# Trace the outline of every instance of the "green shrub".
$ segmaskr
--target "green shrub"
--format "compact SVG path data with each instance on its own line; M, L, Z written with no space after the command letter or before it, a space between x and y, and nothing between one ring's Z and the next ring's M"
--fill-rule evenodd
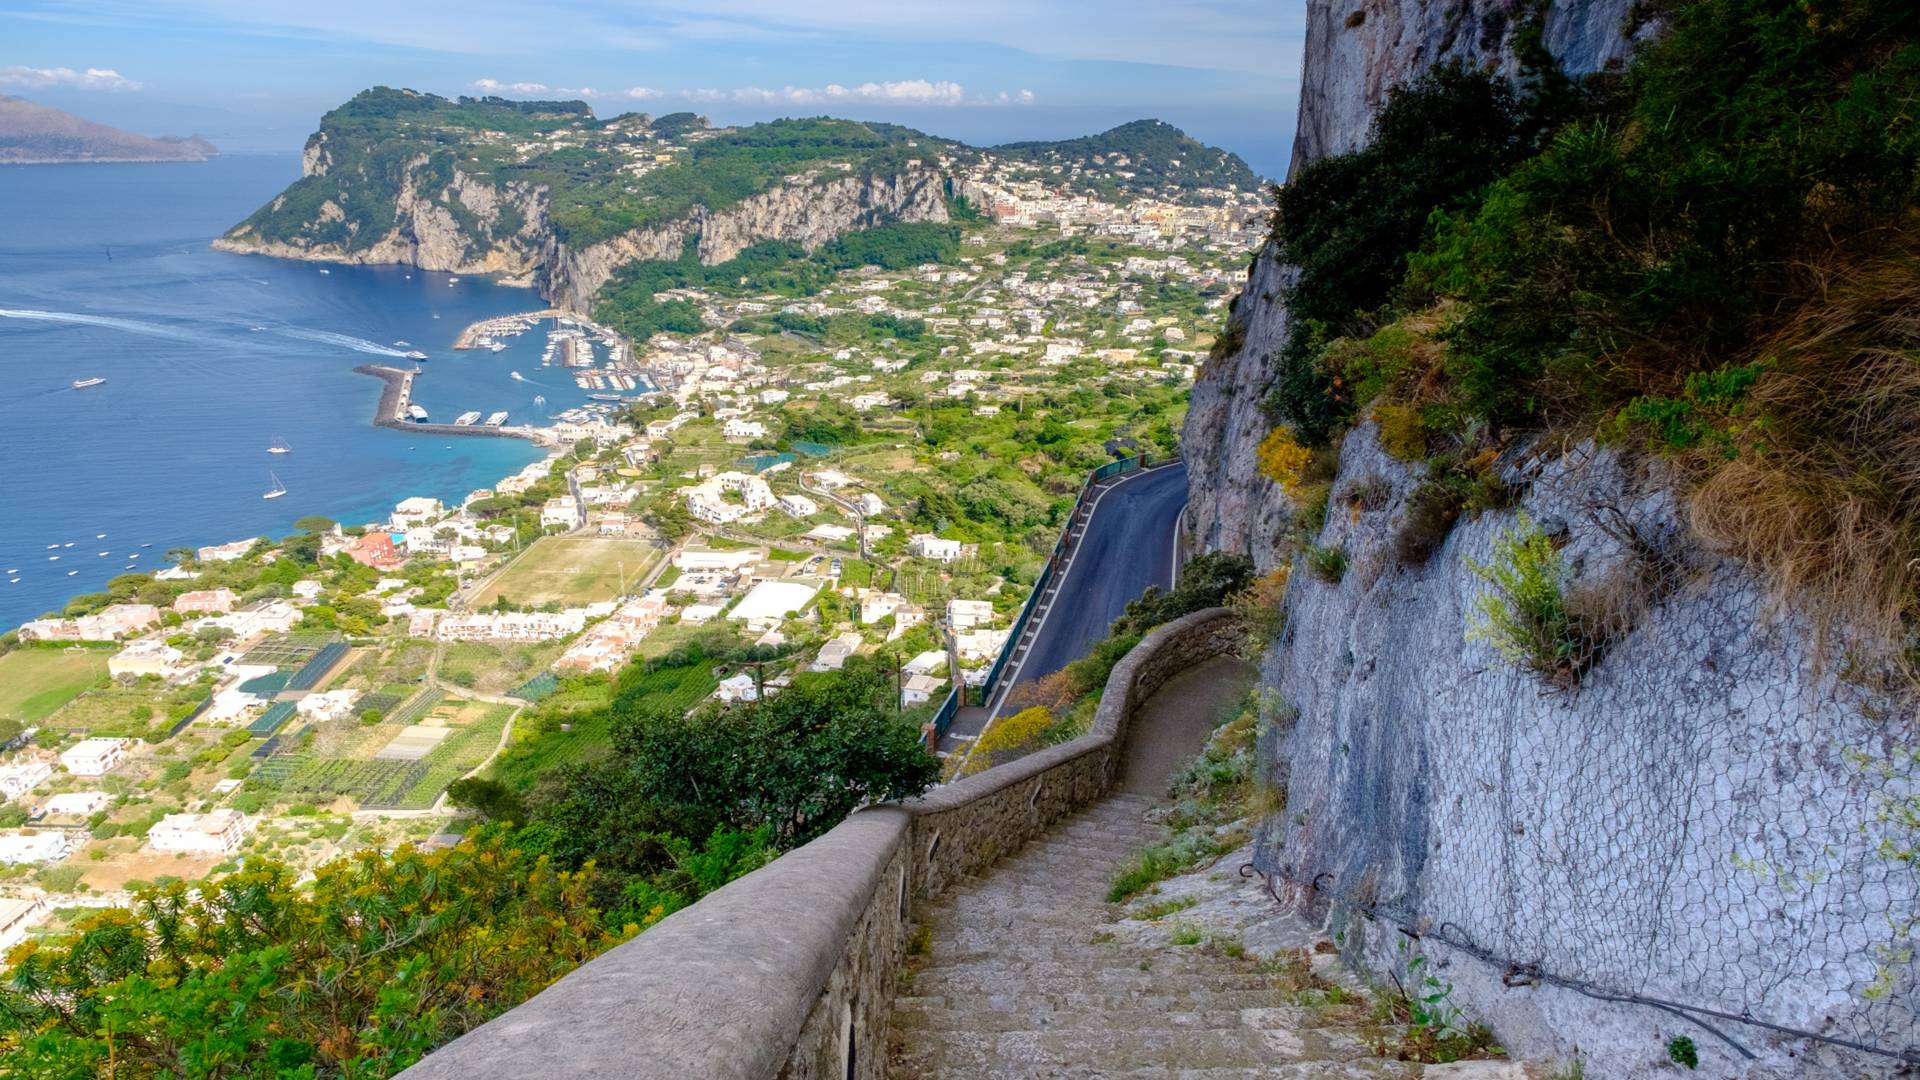
M1669 1041L1666 1048L1669 1060L1690 1070L1697 1069L1699 1062L1697 1046L1689 1036L1677 1036Z
M1501 655L1559 686L1573 685L1598 657L1601 643L1591 636L1567 599L1568 569L1553 541L1523 513L1515 527L1503 531L1495 543L1493 561L1485 565L1468 558L1468 567L1493 588L1477 598L1467 638L1491 644Z
M1315 576L1330 584L1337 584L1343 578L1348 566L1348 557L1343 547L1311 544L1304 549L1304 556L1308 567Z
M1419 461L1427 457L1431 435L1420 411L1416 406L1382 403L1374 407L1372 417L1378 426L1380 443L1392 456L1405 461Z
M1438 550L1462 514L1475 517L1481 513L1509 505L1513 494L1489 460L1464 463L1450 454L1433 459L1425 476L1409 496L1394 538L1395 556L1406 565L1422 565Z

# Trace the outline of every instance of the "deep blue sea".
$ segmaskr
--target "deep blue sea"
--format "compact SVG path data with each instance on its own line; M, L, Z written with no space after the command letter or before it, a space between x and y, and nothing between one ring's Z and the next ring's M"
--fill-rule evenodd
M207 245L298 176L298 160L290 156L234 156L200 164L0 166L0 572L0 629L62 606L71 595L96 590L130 564L159 570L167 548L290 533L293 520L314 513L354 523L381 518L396 500L415 494L454 500L539 458L538 449L519 439L426 437L371 426L381 383L350 369L367 362L398 362L398 340L429 354L414 395L442 423L467 410L508 410L517 424L581 403L586 393L538 361L544 335L522 334L506 352L451 351L452 340L472 320L544 307L533 291L397 268L334 267L214 252ZM271 469L289 493L268 502ZM105 384L76 391L73 380L101 376ZM276 438L292 447L286 455L265 452Z

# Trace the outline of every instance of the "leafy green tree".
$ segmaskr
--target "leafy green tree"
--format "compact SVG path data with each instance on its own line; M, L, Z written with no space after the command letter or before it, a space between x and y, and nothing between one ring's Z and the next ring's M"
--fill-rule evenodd
M9 1076L40 1080L103 1076L124 1080L170 1077L378 1077L398 1073L432 1049L523 1000L616 941L588 901L591 871L568 872L486 837L427 854L406 846L389 856L371 848L318 868L309 889L298 886L298 871L267 859L250 859L246 869L190 887L178 881L141 890L134 910L107 909L82 921L67 940L27 943L14 951L14 967L0 992L0 1050Z
M470 777L453 782L446 790L448 801L455 807L474 810L490 821L525 822L528 818L527 805L511 788L497 780L479 777Z

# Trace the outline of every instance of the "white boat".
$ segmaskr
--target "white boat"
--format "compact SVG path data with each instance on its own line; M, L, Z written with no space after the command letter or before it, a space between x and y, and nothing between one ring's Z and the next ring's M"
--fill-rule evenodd
M71 570L67 572L67 576L76 576L78 572L77 570Z
M47 545L47 550L56 550L61 546L57 543Z
M96 539L101 539L106 538L107 534L103 532L103 533L96 534Z
M330 270L326 268L320 268L318 272L322 275L330 275Z
M510 371L509 375L511 379L519 381L525 381L524 377L517 371Z
M97 553L97 557L106 557L112 553L109 551L102 551Z
M77 389L82 389L103 384L106 380L102 377L90 377L88 378L73 380L71 384L72 388Z
M268 491L262 494L262 499L274 499L286 494L287 490L275 474L270 471L270 476L272 480L272 488Z
M131 559L136 560L141 557L139 553L135 552L127 556Z
M266 451L271 454L285 454L290 452L290 446L282 439L277 436Z
M59 555L48 556L48 561L59 561L60 557Z
M75 546L73 542L67 542L62 545L65 548L71 548Z
M405 358L418 361L428 359L427 353L417 350L409 351L404 354Z

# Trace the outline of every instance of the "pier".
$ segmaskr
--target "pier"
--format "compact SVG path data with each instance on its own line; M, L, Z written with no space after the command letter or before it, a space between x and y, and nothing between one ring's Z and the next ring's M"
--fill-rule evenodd
M411 383L419 369L402 369L383 365L367 364L352 368L354 372L379 378L384 384L373 422L375 426L432 435L524 438L544 445L548 440L544 430L528 426L494 426L418 423L404 419L410 401Z

